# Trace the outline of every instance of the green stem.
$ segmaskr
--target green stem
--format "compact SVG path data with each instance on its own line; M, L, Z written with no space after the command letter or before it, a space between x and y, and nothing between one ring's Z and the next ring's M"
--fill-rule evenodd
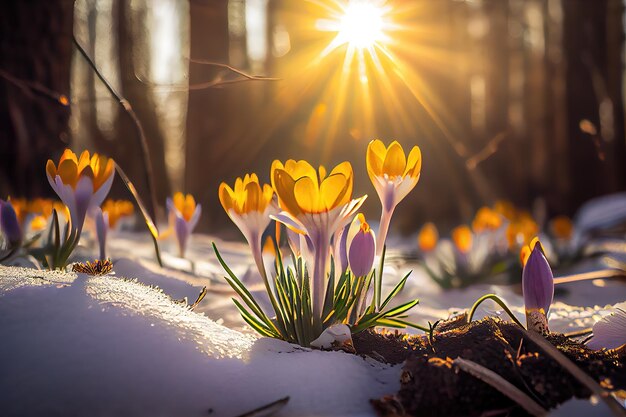
M502 307L505 311L516 324L523 328L525 327L522 324L515 316L512 312L504 302L504 301L495 294L488 294L479 298L474 304L469 312L467 322L471 323L476 310L485 300L490 299L492 300Z
M378 272L375 278L374 297L374 305L376 308L378 311L380 308L382 294L382 280L384 265L384 261L386 253L386 245L383 245L382 253L381 254Z

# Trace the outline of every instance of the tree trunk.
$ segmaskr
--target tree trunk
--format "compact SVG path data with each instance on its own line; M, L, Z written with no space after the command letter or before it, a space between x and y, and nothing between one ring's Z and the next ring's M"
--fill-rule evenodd
M573 186L569 197L570 207L577 207L589 198L624 189L626 178L624 174L624 154L625 150L624 135L624 122L621 77L623 69L621 54L623 31L619 28L619 35L615 35L616 21L620 23L623 12L622 7L617 1L601 0L590 2L583 0L568 0L563 2L564 16L565 53L567 65L567 93L568 129L570 140L569 171ZM595 128L581 127L581 121L591 121Z
M7 194L29 197L52 194L45 175L46 159L58 157L66 144L70 109L69 105L70 71L72 52L73 2L65 0L50 0L36 3L34 8L31 2L19 1L0 2L0 142L3 159L0 168L0 197L5 198Z

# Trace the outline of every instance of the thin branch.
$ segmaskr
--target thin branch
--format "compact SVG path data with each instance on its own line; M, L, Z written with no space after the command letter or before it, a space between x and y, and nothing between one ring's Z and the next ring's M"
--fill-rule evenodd
M25 93L30 94L34 92L38 93L66 107L70 104L68 97L64 94L55 91L46 87L39 83L18 78L3 69L0 69L0 76L6 80L24 91Z
M189 61L192 63L194 63L206 65L213 66L221 68L226 69L239 75L250 80L278 81L282 79L279 78L268 77L260 76L256 76L250 75L241 70L233 67L227 64L215 62L207 60L190 58Z
M616 269L603 269L605 270L594 271L576 274L569 275L560 277L554 277L554 283L555 285L588 280L602 279L615 278L626 277L626 272Z
M586 336L592 333L593 332L592 328L586 328L588 329L583 329L581 330L564 333L564 336L568 338L574 338Z
M509 135L509 131L503 131L494 136L482 149L470 157L466 159L466 167L471 170L474 169L481 163L496 153L501 142Z
M225 79L218 78L212 81L204 82L205 83L190 84L187 89L190 91L202 90L212 88L220 87L225 85L251 81L276 81L280 79L265 78L258 77L256 78L242 78L223 80Z
M148 143L142 124L134 111L129 101L120 95L105 78L99 70L89 55L80 44L73 34L73 42L77 49L92 69L96 75L107 89L116 99L131 119L135 126L142 151L146 183L150 197L150 214L154 222L155 221L157 202L153 176L153 172Z
M456 367L484 382L503 394L522 407L530 414L536 416L545 416L549 413L540 405L518 388L493 371L472 361L458 357L452 362Z
M192 84L159 84L150 82L143 79L136 74L135 75L138 81L154 88L164 88L167 92L180 91L194 91L212 88L218 88L227 85L251 81L279 81L283 79L279 78L250 75L240 70L225 64L208 61L200 61L196 63L200 63L206 65L212 65L217 67L224 68L241 76L238 78L225 79L221 76L218 76L212 80L200 83Z
M290 397L288 396L278 400L262 406L251 411L239 415L238 417L267 417L273 415L283 408L289 401Z

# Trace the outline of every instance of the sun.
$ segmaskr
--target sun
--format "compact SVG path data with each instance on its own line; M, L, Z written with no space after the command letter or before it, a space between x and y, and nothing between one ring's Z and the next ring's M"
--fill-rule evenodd
M375 48L379 48L389 41L387 31L392 27L387 16L389 9L382 0L348 0L336 3L337 9L327 18L318 20L316 25L319 30L329 32L336 32L336 35L321 55L326 55L343 45L347 45L349 54L365 51L373 52Z
M347 43L351 46L361 49L367 49L373 47L377 42L381 42L385 39L384 28L384 19L385 9L381 5L371 1L352 1L347 4L339 21L339 29L337 37L338 41L342 44Z

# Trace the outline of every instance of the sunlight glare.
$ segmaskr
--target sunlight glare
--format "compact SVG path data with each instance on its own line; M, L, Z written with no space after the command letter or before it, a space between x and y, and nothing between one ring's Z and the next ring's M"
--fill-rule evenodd
M384 38L383 25L384 25L383 18L384 10L379 5L369 1L351 1L344 10L344 13L340 20L340 25L338 37L344 43L346 42L357 48L364 49L370 48L380 41Z
M390 28L390 22L385 18L389 10L381 0L350 0L336 3L338 10L327 18L318 20L315 26L321 31L338 33L323 52L321 56L325 56L343 45L348 45L348 56L366 51L372 54L375 48L379 48L389 41L386 31Z

